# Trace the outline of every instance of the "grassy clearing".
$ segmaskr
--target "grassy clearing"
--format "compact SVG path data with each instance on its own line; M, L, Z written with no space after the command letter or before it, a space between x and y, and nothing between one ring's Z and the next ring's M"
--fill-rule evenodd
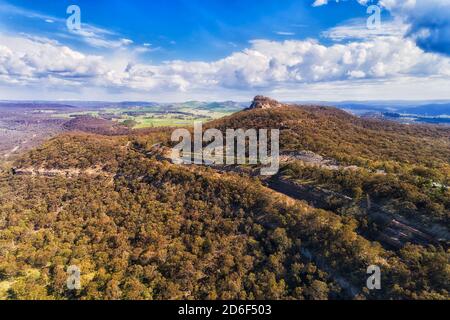
M134 120L139 123L134 127L140 129L140 128L157 127L163 127L167 126L174 127L179 127L192 125L196 121L206 122L212 119L208 118L200 118L202 117L197 118L191 117L187 119L181 119L168 117L166 118L152 118L138 117L134 117L133 121Z
M168 126L172 127L191 126L196 121L206 122L230 115L233 112L224 110L211 110L197 109L181 108L173 112L162 113L162 111L149 108L144 108L137 110L110 108L100 109L102 110L89 111L89 110L77 112L65 113L64 112L51 114L52 118L69 119L78 116L87 115L97 117L107 114L112 121L122 122L126 120L133 120L138 124L133 128L138 129L154 127L164 127ZM129 114L134 112L140 113L137 115Z

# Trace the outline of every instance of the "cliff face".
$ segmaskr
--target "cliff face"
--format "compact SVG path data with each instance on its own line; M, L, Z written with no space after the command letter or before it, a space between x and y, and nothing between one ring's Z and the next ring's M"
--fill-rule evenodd
M258 95L254 99L250 107L249 106L249 110L256 109L269 109L281 107L283 106L283 104L277 101L267 97Z

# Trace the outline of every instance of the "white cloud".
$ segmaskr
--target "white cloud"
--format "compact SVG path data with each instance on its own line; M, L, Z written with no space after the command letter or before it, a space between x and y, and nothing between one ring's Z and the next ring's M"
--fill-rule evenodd
M329 0L315 0L312 6L316 7L326 5L328 4ZM365 5L366 5L373 0L357 0L360 4ZM334 0L334 1L338 3L341 2L346 1L348 0Z
M127 46L132 44L135 42L131 41L133 40L127 39L123 38L125 39L120 39L120 41L123 45Z
M17 15L23 18L28 19L45 21L46 23L53 24L59 29L60 33L64 35L64 37L81 41L95 48L108 49L124 49L134 44L133 40L124 38L119 34L113 31L104 28L98 27L88 23L82 23L80 30L68 30L66 26L66 19L41 14L36 12L11 5L10 4L0 3L0 12L6 12L10 15Z
M366 19L353 19L342 24L322 32L322 36L338 42L345 40L363 40L374 39L383 36L388 36L403 37L408 30L408 26L401 21L397 20L385 21L380 25L380 28L372 29L367 28Z
M343 45L324 46L312 40L302 41L289 41L279 42L263 40L253 41L251 48L233 54L225 59L212 63L205 69L209 73L213 72L212 78L222 86L239 87L263 87L286 83L304 83L334 81L350 79L356 76L368 79L393 78L404 75L416 76L437 75L450 76L450 63L448 59L432 54L425 53L415 45L412 41L394 37L383 37L364 42L353 42Z
M117 34L109 30L92 26L88 24L82 24L81 29L79 30L70 30L68 34L71 34L73 38L77 38L93 47L99 48L112 49L122 49L127 47L135 43L130 39L122 38Z
M328 4L328 0L314 0L316 1L312 4L315 8L316 7Z
M443 54L450 55L450 0L377 0L356 0L362 5L367 5L371 3L377 4L390 12L392 16L401 21L407 28L405 35L415 40L418 46L427 51L435 52ZM329 0L316 0L312 5L316 7L328 4ZM334 1L339 2L339 0Z
M426 50L450 55L450 0L380 0L381 5L391 12L392 15L401 19L409 25L408 36L414 39L420 47Z
M296 34L293 32L277 31L276 34L284 36L293 36Z
M88 79L94 79L100 76L105 72L101 57L95 56L87 56L68 47L59 45L54 41L47 41L43 38L10 37L1 35L0 40L0 76L2 82L23 85L35 85L39 86L58 83L64 85L70 85L85 84Z
M418 79L430 85L439 80L440 90L445 91L441 85L443 81L450 84L450 59L436 54L424 52L411 40L396 36L382 36L364 40L326 46L314 40L295 40L285 41L253 40L247 49L233 53L225 58L213 62L191 61L170 61L159 64L137 63L132 50L126 51L119 61L112 58L84 54L49 39L22 36L0 36L0 84L19 86L38 89L44 87L55 90L80 90L84 88L95 88L121 93L139 92L149 94L168 93L184 93L235 92L275 91L285 87L295 91L306 86L316 86L320 84L347 83L356 83L355 88L360 88L362 82L382 83L391 85L403 79ZM151 48L142 46L143 51Z

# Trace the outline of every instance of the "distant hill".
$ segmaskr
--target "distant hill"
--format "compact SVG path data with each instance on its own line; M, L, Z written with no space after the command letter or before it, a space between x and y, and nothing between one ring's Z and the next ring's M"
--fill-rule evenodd
M74 106L66 104L48 103L40 103L20 102L0 102L0 109L2 108L10 110L19 110L23 109L32 110L40 109L51 110L59 110L57 111L65 110L69 110L67 111L73 110L78 108Z
M165 107L171 110L185 108L203 110L221 111L236 112L244 109L247 104L232 101L216 102L187 101L187 102L171 104Z
M239 111L244 109L249 106L250 102L239 102L228 100L230 101L215 101L211 102L197 101L190 101L174 103L162 103L147 101L125 101L119 102L97 101L0 101L0 108L16 108L57 110L79 108L92 110L106 108L117 108L150 107L157 108L161 110L176 110L180 108L186 108L206 110L216 110ZM292 105L310 105L331 106L350 111L356 114L361 114L373 112L393 112L405 114L411 114L419 116L435 116L450 115L450 101L440 100L434 101L349 101L335 102L315 101L293 102L286 103Z

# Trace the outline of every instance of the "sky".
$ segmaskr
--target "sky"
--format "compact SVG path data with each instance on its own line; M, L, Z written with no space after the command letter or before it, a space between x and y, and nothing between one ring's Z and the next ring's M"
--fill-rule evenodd
M254 95L263 94L282 100L299 101L303 100L332 101L355 100L427 100L450 99L450 0L249 0L170 0L152 1L82 0L60 1L0 0L0 100L100 100L115 101L136 100L170 102L193 100L213 101L222 100L249 101Z

